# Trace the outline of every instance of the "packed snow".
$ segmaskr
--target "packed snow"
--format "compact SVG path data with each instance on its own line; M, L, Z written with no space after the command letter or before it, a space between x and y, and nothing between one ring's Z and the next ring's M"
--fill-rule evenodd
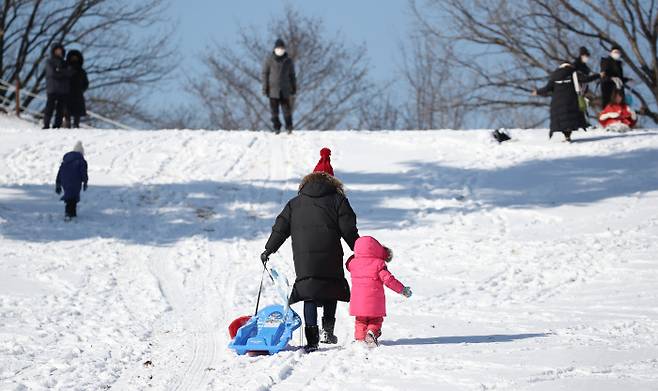
M357 390L575 390L656 390L658 384L658 130L648 130L619 134L601 132L576 133L573 145L547 139L547 130L512 130L513 141L497 145L486 130L409 132L302 132L277 136L265 132L177 131L35 130L12 121L0 123L0 363L0 390ZM295 193L299 179L314 167L322 146L333 149L332 163L358 216L360 233L374 236L396 252L389 270L415 293L409 300L388 290L388 312L379 349L368 349L352 342L353 322L345 304L339 304L337 326L338 344L307 355L300 348L299 330L288 349L274 356L242 357L229 350L228 324L236 317L253 313L262 269L259 257L276 214ZM79 140L84 141L91 185L83 195L76 222L64 223L64 206L54 191L54 181L60 158ZM295 280L289 241L270 263L291 280ZM275 289L266 283L263 304L280 302Z

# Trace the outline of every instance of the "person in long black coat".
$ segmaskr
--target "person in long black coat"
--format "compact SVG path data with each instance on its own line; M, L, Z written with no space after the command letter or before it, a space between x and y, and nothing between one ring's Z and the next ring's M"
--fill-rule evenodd
M533 90L533 95L548 96L552 97L550 108L550 129L549 138L556 132L561 132L564 134L566 141L571 141L571 132L581 129L586 129L588 125L584 112L580 109L574 81L575 76L582 86L588 81L587 77L581 73L570 63L564 63L550 75L547 85L537 90Z
M70 89L67 100L66 119L69 128L79 128L80 122L80 118L87 115L86 108L86 103L84 95L89 86L88 76L84 68L84 58L81 52L77 50L72 50L68 52L66 62L72 72L70 80Z
M77 204L80 200L80 194L81 190L87 191L88 181L88 164L84 157L84 148L79 140L72 151L65 154L57 174L56 183L56 193L61 195L63 187L64 193L60 199L65 202L65 218L67 221L77 217Z
M356 216L344 192L342 183L335 177L325 172L314 172L303 179L300 185L298 195L289 201L275 222L261 258L265 264L271 254L276 252L288 237L292 237L292 244L296 278L290 298L291 304L304 300L305 331L308 343L306 347L307 351L316 350L320 339L317 321L317 306L323 306L323 343L338 343L334 333L336 305L338 301L348 302L350 298L350 289L344 275L341 237L352 250L359 236Z
M275 132L279 133L282 125L279 116L279 109L283 108L284 119L287 131L292 133L293 127L293 109L295 96L297 92L297 83L294 63L287 53L285 44L283 40L277 39L273 52L268 55L264 63L262 71L262 79L263 93L269 100L273 127Z
M622 55L621 48L615 45L610 52L610 55L601 59L601 72L606 75L602 80L601 84L602 104L604 108L611 102L613 92L617 90L621 91L623 97L625 96L624 89L624 85L631 79L624 77L623 64L621 60Z
M591 69L588 64L590 58L590 54L589 50L585 47L580 47L579 52L579 56L573 60L571 64L575 67L576 71L580 72L584 77L584 82L587 83L598 80L602 77L602 73L593 73Z
M590 60L590 52L585 46L579 48L579 55L571 63L579 73L583 75L585 83L589 83L601 79L605 75L602 73L594 73L588 64ZM582 86L582 95L588 99L591 105L596 106L600 105L601 102L598 98L589 88L586 84Z

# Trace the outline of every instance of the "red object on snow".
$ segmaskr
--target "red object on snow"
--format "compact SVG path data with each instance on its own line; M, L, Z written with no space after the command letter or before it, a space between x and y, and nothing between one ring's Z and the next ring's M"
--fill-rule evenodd
M331 150L328 148L323 148L320 152L321 157L314 170L314 172L324 172L334 176L333 168L331 165Z
M236 319L230 324L228 329L231 340L233 340L234 339L236 335L238 330L251 319L251 316L243 316Z
M599 116L599 121L602 126L605 127L620 123L632 128L637 122L637 117L635 113L628 105L611 103L606 106Z

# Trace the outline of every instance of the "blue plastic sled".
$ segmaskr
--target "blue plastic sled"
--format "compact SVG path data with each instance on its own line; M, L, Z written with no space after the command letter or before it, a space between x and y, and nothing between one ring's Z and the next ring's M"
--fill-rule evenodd
M229 344L229 348L235 350L238 355L243 355L249 352L265 352L272 355L284 349L292 338L293 331L301 326L301 318L289 307L285 308L281 305L271 305L262 309L244 325L239 329L233 341Z

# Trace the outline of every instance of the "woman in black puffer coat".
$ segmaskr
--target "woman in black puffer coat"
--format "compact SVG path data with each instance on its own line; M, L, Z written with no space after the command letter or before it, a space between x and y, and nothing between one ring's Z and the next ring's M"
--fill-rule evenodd
M569 63L564 63L550 75L549 82L542 88L533 91L533 95L547 96L551 96L550 115L550 129L549 138L556 132L561 132L564 134L566 141L571 141L571 132L581 129L585 129L589 126L584 113L579 106L575 83L576 78L581 85L591 81L587 76L577 71L575 67Z
M87 74L83 67L84 61L82 53L77 50L71 50L67 55L67 64L73 73L70 80L70 90L68 96L66 119L68 127L79 128L80 122L80 118L87 115L86 108L86 104L84 94L89 86Z
M352 250L359 236L356 224L356 216L344 192L342 183L338 179L324 171L319 171L308 175L301 182L298 195L290 200L277 218L266 246L266 250L261 256L263 263L267 262L269 255L276 252L288 237L292 237L292 244L296 277L290 299L291 304L304 300L305 330L308 344L307 351L316 350L320 339L317 317L317 307L324 306L322 324L322 343L338 343L334 334L336 305L338 301L348 302L350 298L349 286L344 276L342 238Z

